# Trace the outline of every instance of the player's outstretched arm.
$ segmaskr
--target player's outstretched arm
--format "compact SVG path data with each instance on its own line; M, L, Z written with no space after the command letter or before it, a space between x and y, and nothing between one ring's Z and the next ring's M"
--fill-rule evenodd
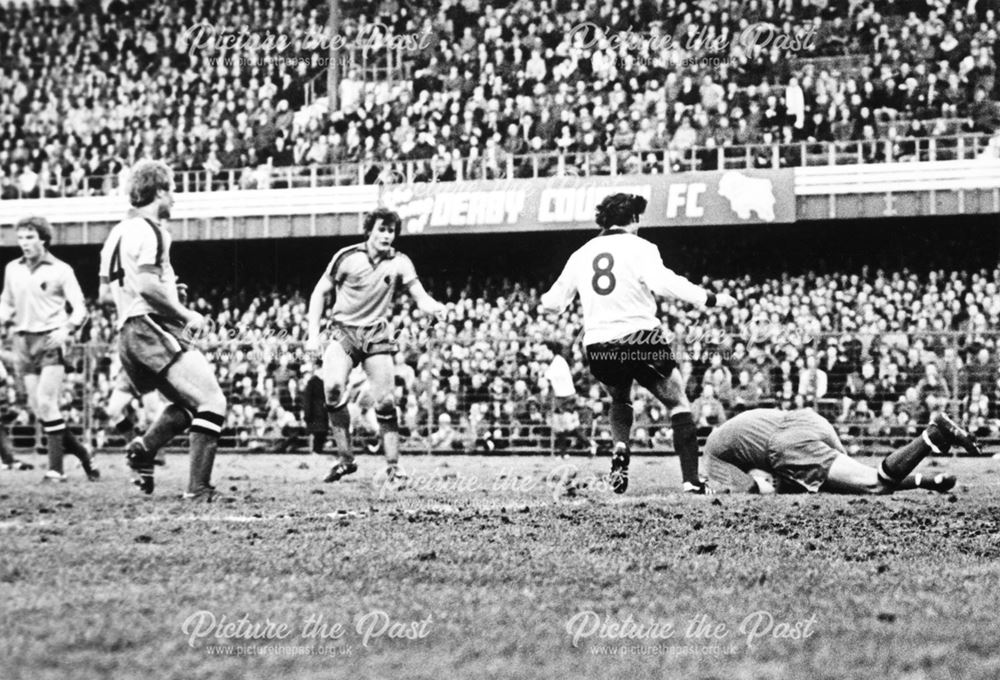
M334 289L334 284L325 273L316 284L310 296L307 314L307 335L306 350L315 351L319 350L321 317L326 304L326 299Z
M447 307L433 298L426 290L419 279L412 261L406 255L400 255L400 262L399 281L414 301L420 311L426 314L437 316L441 316L446 313Z
M409 285L407 289L419 309L426 314L438 316L446 313L447 307L442 303L434 299L426 290L418 279L414 279Z
M549 290L541 296L539 308L539 312L561 312L571 303L577 291L573 281L573 277L571 269L572 259L567 263L559 277Z
M700 307L729 307L734 306L738 303L733 297L725 293L713 293L683 277L677 274L663 265L656 255L648 264L642 276L644 282L652 293L659 296L676 298L693 305Z

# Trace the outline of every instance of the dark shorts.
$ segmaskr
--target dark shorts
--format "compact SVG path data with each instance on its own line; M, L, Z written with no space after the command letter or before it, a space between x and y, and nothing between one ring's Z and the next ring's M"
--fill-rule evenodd
M161 387L164 374L177 359L191 347L190 342L186 339L183 328L179 323L167 321L160 317L151 314L127 319L119 335L119 351L123 368L128 379L138 394L145 394Z
M559 414L576 412L577 400L576 394L572 396L562 397L553 397L553 412Z
M64 357L62 348L48 349L44 347L51 332L35 333L18 332L13 336L13 348L15 368L20 375L37 375L41 373L42 368L49 366L64 366Z
M394 339L393 329L390 324L386 323L364 327L341 324L335 324L331 332L331 339L339 343L355 365L361 362L367 357L380 354L395 354L398 350L398 346Z
M595 378L606 385L620 385L637 381L641 384L650 384L669 377L678 364L675 360L672 347L659 329L653 329L605 343L595 343L586 347L590 371Z

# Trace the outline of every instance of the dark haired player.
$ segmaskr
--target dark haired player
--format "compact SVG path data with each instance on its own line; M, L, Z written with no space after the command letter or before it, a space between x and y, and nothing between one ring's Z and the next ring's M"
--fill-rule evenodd
M185 499L211 501L215 492L210 483L213 465L226 410L226 400L207 358L189 342L204 329L205 320L200 314L187 308L179 299L176 278L170 259L171 236L165 222L169 218L173 200L172 172L164 162L145 160L137 163L132 170L129 193L132 209L126 218L112 229L101 252L100 278L103 298L110 294L116 306L119 328L119 351L123 368L136 391L143 394L156 389L170 402L143 437L134 439L126 448L128 464L139 475L135 484L148 495L154 490L153 469L156 451L190 426L190 478Z
M596 220L601 232L572 254L557 281L541 299L540 312L561 312L579 292L583 314L584 340L591 373L604 385L612 400L609 415L614 444L610 481L615 493L624 493L628 486L629 445L633 414L630 395L634 380L648 390L670 410L674 445L679 456L685 493L706 493L708 489L698 476L698 447L695 425L684 389L683 379L657 317L657 296L677 298L691 304L706 307L735 305L735 299L724 293L712 293L678 275L664 266L655 245L636 235L638 221L646 206L646 200L641 196L620 193L607 196L597 207Z
M51 254L48 249L53 233L51 225L43 217L29 217L18 222L15 227L17 242L24 256L6 265L3 290L0 300L0 323L13 323L13 345L15 369L23 381L30 407L46 435L48 454L48 470L42 480L63 482L67 479L63 471L63 454L66 449L78 457L89 481L96 481L100 475L91 460L90 454L68 429L59 409L59 400L65 375L64 350L73 333L86 319L86 308L82 291L71 267ZM67 313L67 302L72 311Z
M705 453L709 482L715 490L751 493L814 493L818 491L853 494L887 494L901 490L921 488L943 493L951 490L956 482L955 477L945 474L930 476L911 474L918 464L932 452L945 455L952 445L960 445L973 455L982 455L975 439L944 414L938 414L927 428L909 443L886 456L877 469L863 464L848 456L833 427L827 420L810 409L783 411L776 409L752 409L735 416L713 431L706 442Z
M412 297L421 311L430 315L442 315L447 308L428 294L420 282L410 259L392 247L402 228L399 214L387 209L378 209L368 214L363 222L366 241L338 250L311 294L308 311L308 351L318 351L320 347L321 317L330 293L335 297L331 314L332 334L323 354L322 381L326 390L327 409L333 437L338 449L339 459L324 481L332 482L356 471L350 442L347 381L353 367L362 363L369 382L387 461L387 482L400 485L406 477L399 467L399 430L397 409L394 398L394 370L393 355L397 350L389 318L396 291L404 290Z

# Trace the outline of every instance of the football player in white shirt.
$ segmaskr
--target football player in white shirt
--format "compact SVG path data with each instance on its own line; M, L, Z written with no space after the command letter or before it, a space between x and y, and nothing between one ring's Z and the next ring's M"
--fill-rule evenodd
M152 494L155 452L190 426L190 475L186 500L212 501L215 489L210 484L214 460L226 412L226 399L207 358L191 342L205 330L207 319L181 302L170 256L171 237L166 225L173 203L173 175L169 167L161 161L142 160L133 168L129 189L130 215L112 229L101 252L101 299L112 298L116 306L119 331L119 354L128 379L141 395L156 389L171 402L143 437L134 439L126 449L128 464L138 475L137 486L145 493Z
M579 416L576 410L577 395L571 369L563 353L563 346L559 343L552 341L543 342L545 350L542 358L550 362L543 375L551 387L553 399L552 428L554 432L555 446L558 451L563 452L574 440L578 448L589 445L588 439L581 430Z
M562 312L579 293L584 321L584 341L592 375L604 385L613 400L609 412L614 445L610 480L615 493L624 493L628 486L629 445L633 414L630 395L634 380L646 388L670 410L674 445L679 456L685 492L706 493L708 489L698 476L698 445L695 425L684 389L684 382L657 315L657 297L673 297L700 307L733 306L737 302L728 294L710 292L665 267L654 244L636 235L638 221L646 206L646 200L641 196L619 193L607 197L597 206L596 221L602 232L571 255L559 278L541 299L540 312Z

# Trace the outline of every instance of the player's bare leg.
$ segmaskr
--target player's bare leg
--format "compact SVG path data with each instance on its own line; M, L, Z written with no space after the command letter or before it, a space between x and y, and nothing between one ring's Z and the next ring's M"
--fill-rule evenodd
M826 480L821 487L821 491L826 492L846 494L885 494L893 492L891 488L881 483L877 469L859 462L842 453L837 453L832 463Z
M25 388L34 396L35 413L46 435L49 460L49 471L45 478L55 481L65 481L63 466L63 455L67 450L75 455L80 461L88 480L94 481L99 478L99 472L93 465L88 451L75 438L69 431L59 409L59 398L66 369L61 365L42 366L40 375L25 375Z
M199 352L194 350L183 353L166 372L164 389L166 396L177 399L176 406L193 411L190 430L190 469L188 491L184 498L212 500L214 488L211 484L212 471L219 438L225 418L226 400L207 358ZM154 436L165 437L179 427L183 416L175 409L167 409L151 430L159 432L156 425L163 425L163 432Z
M956 481L954 477L943 473L935 475L911 474L917 465L930 453L946 454L952 445L960 445L974 455L980 453L975 439L944 414L939 414L923 433L907 444L894 451L884 458L877 469L862 464L842 454L838 455L831 467L830 474L822 490L843 493L872 494L887 494L895 491L921 488L944 493L952 489Z
M943 473L935 475L911 474L896 482L888 483L881 478L877 469L861 463L844 454L837 454L831 466L827 480L820 489L824 492L863 495L877 495L890 494L896 491L908 490L920 488L945 493L955 486L955 477ZM923 443L918 437L916 441ZM908 444L904 449L909 448Z
M357 466L354 460L350 431L351 418L348 409L348 395L347 384L354 362L335 338L329 344L324 352L321 373L321 378L326 391L327 412L333 440L337 448L338 461L330 471L324 481L332 482L356 471Z
M89 481L97 481L100 477L100 472L93 463L91 452L79 441L63 421L63 428L60 436L63 452L72 454L79 459ZM55 409L56 417L61 420L61 414L58 408L58 402L65 374L65 368L61 365L43 366L39 381L39 399L41 399L43 390L54 390Z
M44 424L49 418L43 416L39 406L38 393L40 376L36 374L24 374L23 381L29 408L36 418L36 454L38 451L41 439L38 433L39 429L44 435ZM48 469L45 479L64 481L62 460L63 450L61 440L55 443L54 438L46 437L47 443ZM51 416L47 409L46 415Z
M123 436L127 441L135 437L135 423L126 412L129 405L134 398L131 392L115 388L110 395L105 406L105 411L108 416L109 423L114 430Z
M918 488L928 489L944 493L951 490L956 482L954 476L943 474L932 475L910 474L919 462L931 453L946 454L952 445L962 446L971 455L981 455L981 451L974 437L963 429L944 413L939 413L924 432L908 444L888 455L880 464L878 474L880 482L891 491Z
M370 385L371 395L375 405L374 409L382 439L387 465L389 481L406 476L399 470L400 445L398 415L394 395L394 382L395 370L391 354L379 354L366 357L363 364Z
M630 448L630 437L634 416L634 410L630 400L632 384L632 379L615 385L604 385L611 398L611 404L609 410L609 418L613 442L611 469L609 479L612 489L615 493L622 494L627 490L629 478Z
M668 377L650 368L637 376L637 381L670 410L670 417L675 451L678 455L681 469L684 491L688 493L704 494L709 492L709 488L701 480L698 473L698 460L699 454L697 432L690 405L685 392L685 384L679 368L674 368Z
M139 396L124 373L119 373L115 386L104 407L113 430L125 438L130 448L134 448L137 435L137 423L135 417L128 412L128 407L138 395L144 417L149 426L156 422L165 407L165 403L157 391L153 390ZM160 451L150 451L155 455L154 463L159 466L164 464ZM152 492L151 483L147 493Z
M38 375L26 374L22 376L22 381L25 389L27 404L30 412L35 415L34 452L36 456L46 452L46 448L41 446L42 437L43 433L40 419L37 414L38 413L36 396L37 392L37 385Z

